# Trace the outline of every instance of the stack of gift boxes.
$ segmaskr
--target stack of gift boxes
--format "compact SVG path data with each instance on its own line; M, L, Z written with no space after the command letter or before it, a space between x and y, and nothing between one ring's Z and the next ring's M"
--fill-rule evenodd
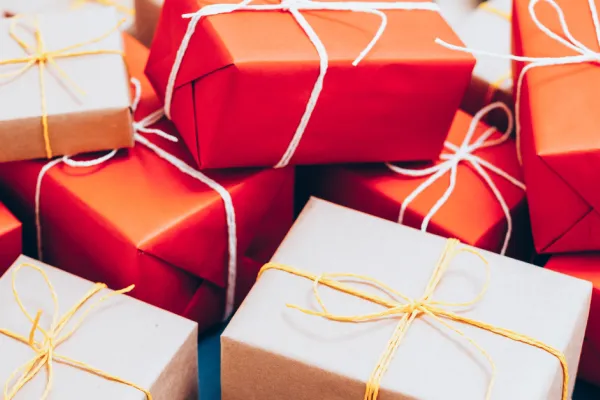
M591 285L600 288L600 221L595 208L596 122L593 109L600 25L594 0L531 0L359 2L144 0L128 1L0 1L6 18L0 20L0 245L0 356L0 376L6 399L190 399L198 396L196 334L230 319L222 338L223 399L434 399L569 399L576 375L600 385L600 301Z

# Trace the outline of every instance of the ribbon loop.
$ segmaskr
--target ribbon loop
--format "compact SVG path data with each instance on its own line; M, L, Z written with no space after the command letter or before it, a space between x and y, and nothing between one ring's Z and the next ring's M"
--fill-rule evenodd
M241 11L253 11L257 12L280 11L289 12L297 23L302 29L318 53L319 59L319 74L315 82L305 109L294 134L285 152L274 168L282 168L288 165L297 149L314 111L323 88L325 76L328 70L328 54L321 40L308 21L302 15L301 11L348 11L372 14L378 16L381 20L380 26L367 46L357 56L351 65L356 66L369 54L384 33L387 23L387 17L382 10L400 10L413 11L418 10L439 12L439 8L435 3L403 1L396 2L342 1L327 2L310 0L282 0L277 4L265 4L251 5L252 0L245 0L238 4L224 3L206 5L196 12L185 14L181 17L190 20L185 34L178 49L166 86L164 107L167 118L171 119L171 109L176 80L184 57L188 49L189 43L201 18L214 15L226 14Z
M12 400L21 389L38 374L44 367L48 373L46 385L41 400L45 400L49 396L53 383L53 362L68 364L83 371L92 373L125 385L133 387L143 393L148 400L152 400L152 396L149 391L133 383L118 377L110 375L87 364L57 354L56 349L72 335L79 327L89 312L104 301L114 296L130 292L134 287L133 285L127 288L109 293L94 303L81 315L80 319L69 333L61 335L62 330L72 319L77 311L83 307L93 297L107 286L103 284L95 284L90 291L63 316L59 316L58 296L53 285L44 270L35 264L23 263L15 267L12 276L12 288L16 303L27 318L31 321L32 325L27 338L8 330L0 328L0 333L30 346L36 354L30 361L15 370L5 383L4 392L4 400ZM54 307L51 327L47 331L40 326L41 310L38 311L35 318L30 315L24 306L16 286L17 274L24 268L32 269L41 275L50 292ZM36 340L35 335L36 331L41 332L45 338L41 341ZM20 374L19 379L14 380Z
M491 367L492 373L486 392L485 400L490 400L496 375L496 365L488 352L460 329L447 321L460 322L504 337L511 340L521 342L541 349L556 357L560 363L563 373L562 400L567 400L569 381L568 364L562 352L533 338L460 315L447 309L448 307L459 306L467 307L477 304L487 292L491 278L491 270L488 262L482 254L475 249L459 246L460 242L455 239L448 239L421 298L413 299L375 279L363 275L338 273L317 275L285 265L270 263L264 265L259 272L258 279L268 270L277 270L313 281L313 286L324 285L345 294L356 297L377 305L384 307L384 311L362 315L340 316L327 312L316 289L314 291L317 300L322 306L323 312L314 311L295 305L286 305L308 315L321 317L332 321L358 323L375 321L387 317L398 317L398 323L391 338L366 384L364 400L377 400L380 389L380 383L411 324L420 316L425 315L442 326L452 331L475 347L486 359ZM486 279L481 292L471 301L456 303L432 300L433 295L437 287L454 258L461 253L469 253L479 258L486 270ZM336 280L326 277L348 277L370 286L374 286L383 291L391 297L402 298L405 302L390 300L368 293Z
M447 141L443 144L448 151L440 156L440 162L433 166L419 170L401 167L389 163L385 164L391 171L403 176L428 178L418 186L403 201L399 213L398 222L402 224L406 212L410 204L422 193L444 175L450 173L450 182L443 194L436 202L425 216L421 225L421 230L426 231L432 218L448 200L452 194L456 186L459 164L464 162L470 165L492 191L503 211L507 224L507 228L500 254L506 253L512 232L512 219L508 205L487 171L493 172L524 191L526 186L514 177L475 154L478 150L499 145L509 140L514 123L512 113L508 107L502 102L495 102L481 109L472 119L468 130L462 142L459 146ZM476 141L471 141L480 122L488 113L497 109L501 109L507 114L508 126L502 136L496 139L490 139L491 135L496 132L495 128L488 128Z

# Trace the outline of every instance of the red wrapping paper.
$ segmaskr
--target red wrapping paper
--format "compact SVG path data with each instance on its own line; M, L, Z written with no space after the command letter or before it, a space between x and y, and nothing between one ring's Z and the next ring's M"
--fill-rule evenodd
M22 252L22 228L21 224L11 213L4 204L0 203L0 276L11 266L14 261Z
M115 158L98 167L78 169L61 164L51 168L43 180L41 191L41 209L44 255L45 261L90 280L104 282L113 288L137 284L133 295L147 302L198 321L202 330L219 321L223 314L228 261L227 231L223 201L217 193L202 183L182 173L141 145L137 144L131 151L120 151ZM238 272L236 299L239 304L250 288L261 265L268 260L291 225L293 216L293 170L249 170L234 172L210 172L210 176L230 191L236 213L238 252ZM23 220L31 239L33 230L34 192L37 177L44 162L21 162L0 165L0 185L8 192L10 205ZM136 122L159 107L159 102L142 72L148 52L142 45L127 37L126 58L131 74L141 80L143 97L135 116ZM158 137L147 136L150 140L177 157L191 163L191 158L181 143L171 143ZM156 126L171 134L176 132L165 120Z
M322 41L329 54L329 66L320 98L291 164L311 164L400 160L434 160L441 150L448 128L470 80L474 57L446 49L434 43L435 37L461 42L437 11L385 11L388 18L386 30L365 60L355 67L351 64L374 36L382 20L370 14L345 11L318 11L302 12ZM304 112L319 71L319 56L311 43L289 12L239 12L208 17L200 21L189 46L176 82L172 106L172 119L201 168L215 168L249 166L273 166L280 160L289 144ZM188 19L182 19L182 14L196 11L209 2L192 0L166 0L162 11L146 72L163 100L168 79L178 49L187 27ZM266 4L261 0L256 0L251 4ZM234 4L238 0L224 0Z
M398 221L400 209L404 199L428 178L409 178L391 171L384 165L366 166L334 166L311 170L303 176L308 180L302 184L308 186L312 195L392 221ZM507 226L506 218L498 201L482 178L467 163L463 162L458 165L456 186L448 201L432 218L427 230L438 235L460 239L464 243L499 253L504 242ZM513 223L513 232L506 255L525 260L532 258L533 247L529 231L527 206L524 191L501 177L489 172L491 178L498 188L508 205ZM448 187L450 174L446 173L410 203L404 217L403 224L420 229L423 219ZM474 154L491 163L517 179L521 179L521 171L516 155L514 140L510 139L503 144L478 150ZM463 141L473 117L460 110L456 115L447 140L457 145ZM489 126L480 122L470 143L475 141ZM425 165L408 165L420 170ZM499 137L501 133L496 133L492 138Z
M592 299L586 332L578 373L578 377L600 386L600 254L596 253L582 253L576 254L553 255L546 264L545 268L578 278L590 281L593 285Z
M600 250L600 192L598 188L597 172L600 167L600 143L598 139L600 116L595 107L600 86L600 69L597 63L579 63L581 64L537 67L526 73L522 91L522 99L520 108L522 128L521 132L524 173L531 212L531 222L536 249L541 253L549 253ZM536 26L528 11L529 0L515 0L513 15L513 37L515 54L531 57L561 57L575 55L574 51L550 38ZM570 31L574 37L594 51L599 51L593 22L587 0L555 0L563 11ZM552 31L564 37L556 12L552 6L545 2L539 2L535 8L539 20ZM518 77L524 65L518 62L515 77ZM600 1L596 0L596 5L600 8Z

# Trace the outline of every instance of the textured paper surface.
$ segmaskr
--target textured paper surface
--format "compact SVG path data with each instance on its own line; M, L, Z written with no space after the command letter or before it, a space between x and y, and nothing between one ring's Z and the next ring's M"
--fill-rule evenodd
M127 296L115 296L96 308L72 337L56 349L60 354L91 365L104 371L135 383L151 391L154 400L197 400L197 324ZM144 394L128 386L106 380L89 373L54 362L54 383L49 400L104 400L108 399L129 400L144 400ZM38 309L43 311L41 327L49 328L52 317L52 299L40 274L26 267L18 273L17 288L24 304L34 315ZM49 277L57 293L62 314L79 301L92 286L90 282L22 256L15 263L12 268L22 262L33 263L42 267ZM12 267L0 280L0 327L28 336L32 325L16 304L11 287ZM0 334L0 380L2 386L12 371L31 359L35 353L28 346ZM46 374L44 369L16 396L14 400L29 400L39 398L45 386ZM66 333L72 325L71 321L65 329ZM109 292L104 289L98 298ZM79 312L72 321L77 322Z
M135 37L148 47L151 45L157 26L164 0L135 0L136 19L135 22Z
M94 0L86 0L82 2L78 0L2 0L0 3L0 10L13 15L16 14L43 13L62 11L68 11L82 9L96 9L99 7L104 7L101 3ZM133 25L133 17L126 15L120 13L120 17L126 17L127 19L121 30L130 30ZM132 9L134 0L114 0L114 3Z
M44 74L50 143L54 155L72 154L132 146L133 142L129 104L130 104L128 75L122 57L117 54L98 54L56 59L56 63L84 93L80 93L71 85L65 84L65 79L59 79L56 69L48 66ZM15 78L0 80L0 161L11 161L45 157L42 123L42 98L38 64ZM37 16L47 51L60 49L96 38L105 34L117 25L118 19L113 9L100 8L60 13L51 13ZM9 36L10 19L0 19L0 60L23 57L25 53L15 40ZM75 51L98 50L123 50L121 34L116 30L112 35L97 43L81 47ZM19 28L20 36L29 43L34 44L35 40L32 33ZM23 64L0 66L0 73L14 72ZM24 27L31 26L32 16L24 19Z
M589 317L582 352L578 378L591 382L598 386L600 385L600 253L576 253L574 254L567 254L553 255L545 266L545 268L578 278L590 281L593 285L592 298Z
M278 271L268 271L257 283L222 336L222 383L224 400L327 399L361 399L368 379L396 326L396 320L345 324L307 315L285 307L287 302L316 310L311 281ZM360 213L312 198L272 260L316 273L341 272L364 274L380 280L412 297L421 296L444 246L445 239ZM483 252L491 265L491 280L489 289L481 301L464 312L467 316L532 336L565 352L571 376L575 376L589 308L591 284L491 253ZM443 400L458 398L465 400L480 400L484 397L490 375L490 367L483 356L468 343L429 319L420 317L410 328L382 382L380 399ZM552 356L538 349L469 326L457 325L488 352L498 367L492 400L536 400L560 398L562 376L558 361ZM434 294L434 300L462 302L472 299L481 289L485 279L485 269L473 255L462 254L455 259ZM379 306L322 287L321 294L330 311L337 314L348 315L377 311ZM572 394L573 379L568 390Z

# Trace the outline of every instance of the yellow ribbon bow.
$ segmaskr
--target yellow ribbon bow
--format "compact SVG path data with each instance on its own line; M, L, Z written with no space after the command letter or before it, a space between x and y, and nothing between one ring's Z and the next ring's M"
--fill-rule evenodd
M449 307L469 307L481 300L488 288L491 272L487 260L476 250L465 247L457 248L460 242L455 239L449 239L438 261L423 295L420 299L413 299L377 280L366 276L348 273L328 273L317 275L288 266L270 263L264 265L259 274L259 278L266 271L271 269L283 271L313 281L313 289L315 297L320 305L321 311L309 310L296 305L287 304L288 307L296 309L306 314L325 318L332 321L357 323L375 321L385 317L397 316L399 320L394 332L367 383L364 400L376 400L380 389L380 383L405 335L411 325L419 316L427 315L443 326L453 331L468 341L488 360L492 369L492 375L486 393L486 399L490 400L496 373L496 367L490 355L477 343L458 328L450 324L446 320L467 324L498 335L539 348L556 357L560 362L563 373L562 400L567 400L569 380L568 367L564 354L558 350L535 339L510 330L498 327L463 316L447 309ZM459 303L436 301L431 298L454 257L461 253L470 253L475 255L485 264L487 275L486 282L482 290L472 301ZM324 285L340 292L348 294L385 307L384 311L361 315L336 315L329 312L324 304L318 291L319 285ZM339 278L361 281L403 301L392 300L361 291L341 282Z
M62 333L66 326L80 309L94 296L107 287L104 283L97 283L85 294L86 295L59 319L59 306L57 294L45 271L37 265L22 263L15 268L12 277L12 289L17 303L22 312L32 322L32 327L27 337L6 329L0 329L0 333L27 345L35 352L35 356L29 361L14 371L7 380L4 389L4 400L12 400L21 389L38 374L41 369L45 367L47 371L47 381L45 389L40 400L46 400L51 390L54 378L53 363L61 363L91 373L108 380L120 383L134 388L145 394L147 400L152 400L152 396L149 391L133 383L95 368L87 364L62 355L56 352L57 348L74 334L82 324L87 316L101 303L114 296L127 293L134 289L134 284L122 290L112 292L100 298L81 313L79 319L67 333ZM40 319L42 312L38 311L35 317L32 317L23 304L18 293L16 286L17 273L23 268L30 268L40 273L49 289L53 300L54 310L51 327L48 331L39 326ZM36 332L40 332L43 336L43 340L39 341L35 338ZM20 373L20 378L15 380Z
M78 50L85 46L100 42L115 32L124 22L124 20L120 21L116 26L106 33L96 38L75 44L57 50L47 51L44 37L39 26L37 15L34 19L34 29L35 45L29 45L18 35L16 31L19 21L19 17L13 17L9 29L10 37L15 40L27 55L22 57L0 60L0 66L4 65L25 64L21 68L9 73L0 74L0 78L6 78L15 79L37 65L39 68L39 80L41 96L42 124L46 156L49 159L53 157L49 135L48 117L46 99L45 70L50 64L64 83L70 85L83 95L83 90L74 82L70 79L67 73L57 64L56 60L62 58L70 58L90 55L107 54L117 54L123 56L123 52L118 50Z
M113 7L119 12L131 16L135 16L135 10L122 4L115 0L75 0L73 7L76 8L80 7L86 3L95 3L106 6Z

